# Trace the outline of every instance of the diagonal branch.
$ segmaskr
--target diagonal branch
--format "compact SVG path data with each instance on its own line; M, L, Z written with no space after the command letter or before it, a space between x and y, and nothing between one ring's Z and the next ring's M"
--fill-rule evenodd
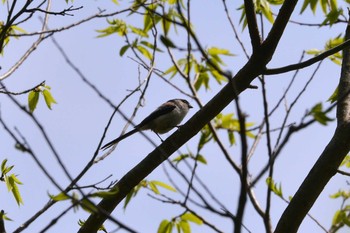
M246 15L247 23L251 41L253 52L258 50L260 48L261 44L261 38L260 36L258 27L257 22L255 8L254 4L252 0L245 0L244 2L244 6Z
M281 38L285 28L289 20L291 15L293 12L298 0L285 0L283 4L269 33L262 45L262 52L268 61L266 61L266 64L269 60L270 61Z

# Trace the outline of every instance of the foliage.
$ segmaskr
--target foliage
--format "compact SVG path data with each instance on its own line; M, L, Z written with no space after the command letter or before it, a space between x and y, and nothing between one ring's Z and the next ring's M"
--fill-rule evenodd
M189 223L191 222L196 224L199 225L203 224L203 222L199 217L192 213L188 212L187 212L177 217L170 220L171 221L164 219L160 224L158 228L158 233L170 233L174 231L176 228L176 232L181 233L181 232L186 233L190 233L191 231L190 225Z
M34 90L30 91L28 95L28 103L30 112L34 112L39 101L39 99L40 93L44 98L45 102L47 106L51 111L52 107L52 104L56 104L57 103L55 99L53 97L50 91L51 89L49 86L45 85L39 87Z
M306 53L312 55L317 56L324 52L337 46L338 46L344 42L344 36L341 34L340 34L336 37L328 40L325 45L323 50L315 49L311 49L306 51ZM337 52L328 57L331 61L338 65L341 65L342 57L342 56L341 52Z
M133 198L136 196L141 188L147 188L156 194L160 194L158 187L161 187L167 190L174 192L176 192L176 189L169 185L163 182L159 181L151 181L143 180L130 191L132 192L129 192L125 199L124 206L124 208L125 210L132 198Z
M7 166L7 159L4 159L1 164L1 172L0 181L6 182L5 183L9 192L12 192L13 196L19 206L24 203L23 202L19 189L18 185L22 185L22 183L15 174L10 174L10 172L14 167L14 165L10 166Z
M309 113L309 114L313 116L316 121L323 125L327 125L330 122L334 120L326 115L328 113L325 111L323 111L323 108L322 103L319 103L312 107L312 108Z

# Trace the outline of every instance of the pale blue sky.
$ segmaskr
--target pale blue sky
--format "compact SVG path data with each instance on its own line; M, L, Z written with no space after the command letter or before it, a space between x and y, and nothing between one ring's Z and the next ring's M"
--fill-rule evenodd
M78 174L95 151L109 117L113 110L82 82L75 72L68 65L48 38L13 75L4 82L8 89L15 91L27 89L45 80L47 84L52 87L52 93L58 103L51 111L47 109L42 99L34 113L44 126L66 166L73 175ZM115 35L98 39L96 30L107 27L106 19L96 19L70 30L55 34L55 37L76 65L90 81L116 104L131 90L137 86L138 65L128 57L119 57L119 49L124 43L123 39ZM9 164L15 164L14 171L24 184L20 188L24 202L24 206L18 207L4 185L0 186L2 203L1 209L5 210L14 221L5 223L9 232L15 229L48 201L47 193L56 194L58 191L43 174L29 156L13 149L13 142L4 131L0 130L3 145L0 149L0 159L7 158ZM316 124L293 137L276 163L275 180L282 183L284 195L288 197L294 193L331 137L335 127L333 123L326 127ZM202 0L192 2L192 21L203 46L220 47L230 49L236 56L225 60L228 69L236 73L247 60L237 43L225 17L221 1ZM346 24L335 25L331 28L305 27L290 24L287 29L269 67L276 67L298 62L302 49L323 48L326 40L344 32ZM84 185L97 182L112 174L114 180L120 178L150 152L154 148L142 136L136 135L119 144L117 150L105 160L93 167L79 184ZM124 212L119 206L112 215L139 232L155 232L162 219L178 215L183 211L173 206L160 203L147 196L148 191L143 189ZM218 197L232 212L236 212L238 180L228 167L222 155L218 151L214 143L201 151L208 161L208 165L198 167L198 174L208 185ZM0 98L1 115L10 127L16 126L24 135L42 162L64 188L69 183L48 148L37 128L33 127L32 121L14 106L3 94ZM299 122L300 117L317 102L324 101L330 96L338 82L340 67L326 60L302 100L293 111L289 122ZM335 192L341 187L346 188L345 178L337 175L327 186L311 211L312 215L327 228L330 226L333 214L340 205L339 200L330 200L329 195ZM140 110L134 122L138 122L165 100L183 96L153 75L146 97L145 107ZM96 13L98 7L108 12L118 8L109 1L87 1L75 0L74 6L84 5L83 9L74 13L74 17L51 16L49 26L53 28L64 26ZM260 123L263 110L260 90L248 90L240 96L242 109L250 116L246 119L250 122ZM19 58L30 44L31 38L22 38L18 40L13 39L0 60L2 74ZM267 77L268 97L272 107L277 102L292 76L292 72L281 75ZM76 222L89 216L84 212L80 211L76 213L70 212L47 232L75 232L79 228ZM38 232L54 217L67 207L67 203L58 203L24 232ZM261 232L262 222L249 204L243 221L252 232ZM315 65L300 72L295 87L286 100L289 104L314 71ZM266 160L265 139L260 144L250 166L252 172L258 170ZM311 14L300 16L300 3L292 18L297 21L318 22L322 21L322 12L318 9L315 17ZM272 212L272 224L276 224L286 204L277 197L273 197ZM202 216L210 216L210 221L224 232L232 232L232 223L206 213ZM124 126L125 122L117 115L108 133L106 141L116 137ZM204 104L217 93L221 87L211 80L212 89L208 91L200 91L199 94ZM316 224L306 217L299 232L322 232ZM147 179L168 182L164 175L163 169L159 166ZM265 184L263 179L256 187L257 197L264 206ZM240 33L242 28L237 24L241 13L235 10L240 4L231 4L231 15ZM39 20L35 16L30 23L22 26L29 32L39 30ZM272 127L279 127L285 114L282 108L272 119ZM132 112L138 96L134 96L122 108L127 115ZM194 152L199 138L194 137L180 150L185 153L188 147ZM169 67L169 59L158 59L156 66L162 69ZM229 148L231 154L239 158L240 154L239 145ZM241 38L248 50L250 41L245 29ZM199 228L192 224L193 232L210 232L207 227ZM121 16L129 23L141 24L142 20L135 20L131 17L125 18L125 14ZM54 1L54 9L62 9L65 1ZM178 76L173 80L184 88L184 83ZM26 105L27 95L16 98ZM191 111L185 121L199 109L196 105ZM147 133L155 142L160 143L157 137L152 133ZM229 105L224 113L232 112L234 105ZM106 223L106 227L110 230L115 229L114 224ZM141 69L141 78L145 78L146 72ZM180 196L169 193L176 199Z

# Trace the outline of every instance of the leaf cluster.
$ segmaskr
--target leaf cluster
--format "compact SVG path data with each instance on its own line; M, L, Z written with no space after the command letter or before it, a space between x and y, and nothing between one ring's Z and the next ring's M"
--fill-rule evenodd
M309 113L309 115L313 116L314 119L318 122L323 125L327 125L329 122L334 121L334 119L327 116L327 112L323 110L323 106L322 103L319 103L312 107L312 108Z
M1 164L1 172L0 181L2 181L6 183L7 188L9 192L12 192L13 196L19 206L24 203L23 202L19 189L18 185L21 185L22 183L15 174L10 174L10 171L14 168L13 164L12 166L7 166L7 159L4 159Z
M201 218L190 212L186 212L178 217L170 220L164 219L160 224L158 228L158 233L171 233L175 228L178 233L184 232L182 233L190 233L191 231L190 222L200 225L204 223L203 222Z
M30 112L34 112L35 109L39 101L39 99L40 93L44 98L45 102L47 106L51 111L52 107L52 104L57 104L56 100L53 97L50 90L52 89L49 86L45 85L42 86L40 86L29 92L28 97L28 103Z
M130 203L131 199L135 197L138 193L141 188L146 188L152 191L156 194L160 194L158 187L161 187L167 190L174 192L178 191L173 187L163 182L154 180L152 181L143 180L130 191L127 195L125 199L124 205L124 209L126 209L127 205Z
M334 38L329 39L326 43L323 50L317 49L310 49L306 51L307 54L317 56L324 52L329 50L337 46L338 46L344 42L344 36L341 34L340 34ZM337 52L328 57L331 61L338 65L341 65L342 59L343 58L341 52Z
M341 198L343 204L342 204L340 209L336 211L333 217L332 224L332 228L334 228L338 229L344 226L350 227L350 205L344 203L347 203L350 197L350 191L347 191L341 190L336 193L330 196L331 198L336 199Z
M272 177L268 177L266 180L266 183L268 187L272 192L278 196L283 199L283 195L281 183L279 184L275 183L275 182Z
M233 113L225 114L220 113L217 116L214 120L214 127L217 129L223 129L227 131L229 141L231 145L235 144L236 140L234 135L235 131L236 133L240 133L241 132L241 128L239 120L236 118L234 118L234 114ZM251 131L247 130L245 131L247 137L254 138L255 136ZM254 125L251 123L248 122L244 124L246 129Z

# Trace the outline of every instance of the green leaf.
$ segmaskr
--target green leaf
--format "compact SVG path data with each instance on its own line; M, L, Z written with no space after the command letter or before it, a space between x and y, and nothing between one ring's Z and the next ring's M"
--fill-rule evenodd
M283 198L283 196L281 184L279 184L278 188L277 185L271 177L268 177L266 180L266 182L270 190L278 196L282 198Z
M333 217L332 224L333 225L338 225L336 224L341 223L344 218L346 218L346 214L345 212L341 210L337 210L334 215Z
M300 14L302 14L305 10L307 7L308 6L310 5L310 7L313 13L315 13L318 0L305 0L302 7Z
M54 201L58 201L69 200L70 198L66 193L62 192L54 196L49 194L49 197Z
M149 37L147 33L143 30L139 28L134 27L130 25L128 27L130 28L132 32L142 37L146 37L147 38Z
M178 163L183 160L189 157L189 155L187 154L181 154L181 155L173 159L172 161Z
M28 103L30 112L33 112L35 109L37 105L39 98L39 92L37 91L30 91L28 95Z
M126 209L126 208L130 201L133 196L133 191L132 191L127 194L125 199L123 208Z
M86 212L91 213L96 213L98 212L98 208L89 200L87 199L83 199L82 201L81 199L80 205Z
M235 137L233 131L228 131L228 139L229 137L230 146L234 145L236 141L235 142Z
M194 86L197 92L202 86L204 86L207 91L209 88L209 78L210 80L208 73L206 72L201 72L200 74L199 72L197 79L195 81Z
M306 54L313 55L318 55L323 51L321 51L318 49L309 49L311 50L306 50Z
M145 186L146 181L141 181L140 184L139 184L132 189L127 195L125 199L125 200L123 208L126 209L126 208L129 203L131 199L131 198L136 196L140 188Z
M143 31L146 32L147 32L151 29L153 25L153 21L152 17L155 15L149 12L145 14L144 17L144 27Z
M256 8L262 12L262 13L270 23L273 23L274 21L273 15L271 10L270 8L270 4L265 0L260 0L260 5Z
M336 199L341 197L341 198L346 200L346 199L350 198L350 191L339 190L337 193L330 195L330 198Z
M17 177L13 174L12 175L8 177L8 181L11 187L11 190L14 197L18 205L23 204L23 201L19 191L19 189L17 185L17 184L21 184L22 183L18 183L18 181Z
M26 31L20 27L16 25L12 25L10 28L12 34L16 34L13 32L17 31L21 33L26 33Z
M332 25L338 21L339 17L339 16L343 15L343 10L341 9L334 9L332 10L327 14L325 19L322 23L322 25L324 25L328 23L331 25Z
M152 60L152 54L144 47L140 45L137 45L136 48L141 54L150 60Z
M0 214L0 220L1 218L0 222L2 220L13 221L13 220L6 216L6 214L3 209L2 211L1 209Z
M128 32L126 23L124 21L117 19L109 21L108 19L107 21L111 26L108 27L104 29L98 30L96 31L101 34L97 36L99 38L109 36L115 33L116 33L120 36L125 36Z
M325 14L327 14L328 2L328 0L320 0L320 4L323 12Z
M3 175L5 175L11 171L13 169L14 165L11 166L7 167L5 167L5 168L2 172Z
M183 220L192 222L198 225L204 224L203 223L202 219L201 219L192 213L190 212L186 212L185 214L181 215L180 219L181 218Z
M96 192L90 195L93 197L108 198L116 197L114 196L120 191L116 188L113 188L109 191L102 191Z
M3 174L6 173L4 172L6 167L7 159L4 159L1 164L1 170Z
M204 156L203 156L199 154L198 154L196 158L197 158L197 161L203 163L203 164L207 164L207 162Z
M216 70L212 68L211 67L210 72L211 74L220 85L223 81L227 81L226 77L222 75Z
M330 101L328 102L333 103L337 101L338 95L338 87L337 87L327 101Z
M174 77L178 72L177 68L175 67L177 66L173 66L171 67L162 74L166 75L171 73L170 79Z
M160 37L161 42L167 47L174 48L176 48L175 44L167 37L166 37L162 35Z
M234 54L230 53L231 52L227 49L225 49L214 47L212 47L208 49L208 54L212 56L217 55L223 55L230 56L234 56Z
M122 47L119 52L119 56L120 54L121 58L130 47L130 45L126 45Z
M268 0L266 1L273 5L280 5L284 3L284 0Z
M172 229L172 223L165 219L166 220L163 220L160 224L158 228L157 233L171 233Z
M322 103L318 103L311 109L309 114L313 116L316 121L323 125L327 125L327 123L334 120L334 119L328 117L325 112L323 112L322 108Z
M150 181L150 183L155 184L153 185L159 186L173 192L177 192L177 190L173 187L165 183L158 181Z
M157 48L152 44L146 41L142 41L140 42L143 46L144 45L149 48L153 50L155 49L155 50L159 52L163 52L161 49Z
M199 152L204 146L206 144L212 139L212 134L210 129L209 131L209 128L206 124L206 126L202 128L199 143L198 141L198 146L197 151Z
M44 97L47 107L48 107L51 111L52 107L51 108L52 104L57 104L57 103L51 94L51 92L47 89L46 89L42 91L42 93Z
M146 10L146 12L144 16L144 26L143 30L144 32L148 32L152 27L156 27L155 26L162 18L162 17L154 13L159 4L155 3L153 4L148 6Z
M185 233L190 233L191 231L190 224L186 221L183 220L177 223L180 227L181 230Z
M346 155L344 159L340 165L340 167L343 166L347 166L345 167L350 168L350 155Z
M162 21L162 26L164 33L165 36L167 36L169 31L172 24L169 20L166 19L172 18L172 11L169 11L169 13L165 13Z
M157 187L153 182L149 182L148 184L150 188L154 193L159 194L160 194L160 193Z
M16 184L23 184L17 177L16 175L12 174L11 175L12 178ZM13 167L13 166L12 165L12 167Z

